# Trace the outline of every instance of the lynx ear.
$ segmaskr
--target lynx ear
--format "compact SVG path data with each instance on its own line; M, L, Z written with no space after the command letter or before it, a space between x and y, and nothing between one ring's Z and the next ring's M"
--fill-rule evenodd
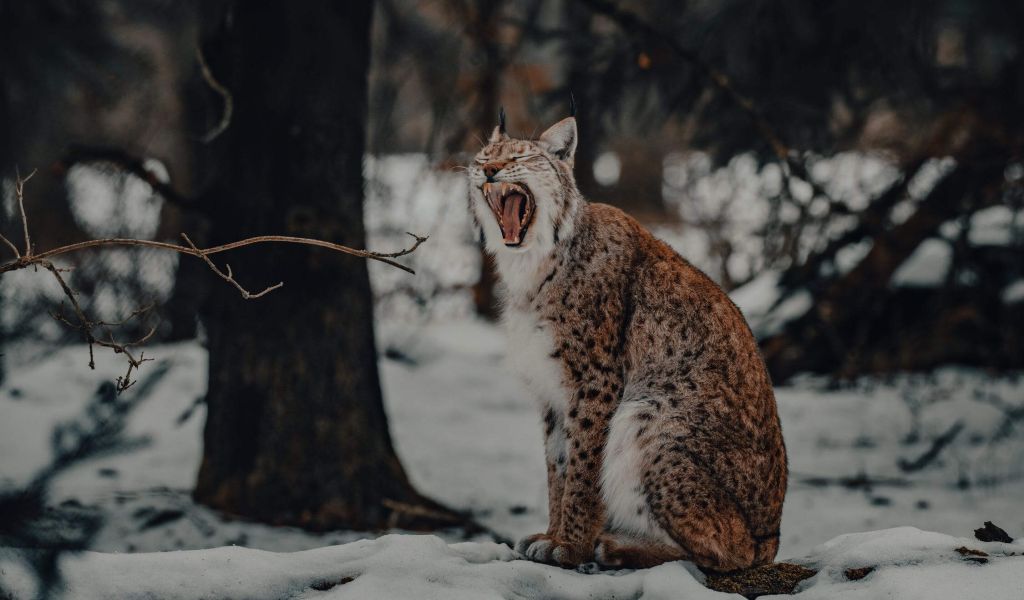
M502 130L501 126L496 126L492 132L488 141L490 143L495 143L504 140L508 139L508 135Z
M553 125L541 135L538 141L544 148L562 160L572 164L578 140L577 125L574 117L568 117Z

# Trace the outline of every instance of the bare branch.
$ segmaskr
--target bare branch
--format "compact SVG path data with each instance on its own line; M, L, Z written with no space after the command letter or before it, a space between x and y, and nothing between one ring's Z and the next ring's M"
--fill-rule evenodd
M187 246L155 241L126 238L113 238L87 241L59 247L33 255L26 214L23 205L23 185L34 175L35 171L26 178L16 177L16 193L24 231L26 249L24 255L4 236L3 241L14 251L16 259L0 265L0 274L32 267L42 267L52 274L70 303L75 315L76 323L60 312L51 313L53 318L82 333L89 348L89 367L95 369L94 346L105 347L125 356L129 364L125 375L117 377L116 392L121 393L133 385L132 374L146 361L142 352L137 359L130 349L148 341L156 332L155 326L143 337L133 342L121 343L115 340L110 327L120 325L148 311L152 306L143 307L132 312L128 317L117 323L90 320L83 310L74 292L61 274L62 269L56 267L50 259L57 256L91 248L118 246L148 247L168 250L196 257L204 261L215 274L238 289L244 299L256 299L283 286L282 281L257 293L251 293L235 280L229 264L224 272L209 257L214 254L254 244L276 242L320 247L364 258L380 261L410 273L416 272L392 259L411 254L428 238L409 233L415 241L411 247L388 253L360 250L321 240L289 236L259 236L205 249L199 249L185 233L181 234ZM96 327L104 328L106 339L99 338L93 333Z
M28 257L23 257L0 265L0 274L11 271L22 269L43 260L89 248L117 246L133 246L163 249L197 257L212 255L246 246L264 243L287 243L319 247L363 258L379 261L413 274L414 270L391 259L408 255L417 249L428 237L411 234L416 240L412 246L395 252L385 253L357 249L317 239L289 236L270 235L253 237L206 249L202 249L156 241L130 238L111 238L85 241L56 248Z
M231 122L233 113L233 97L229 90L225 87L215 78L204 57L201 47L197 45L195 54L203 77L205 81L215 92L221 96L224 102L224 108L220 122L211 130L201 137L200 141L207 144L214 140L228 128Z

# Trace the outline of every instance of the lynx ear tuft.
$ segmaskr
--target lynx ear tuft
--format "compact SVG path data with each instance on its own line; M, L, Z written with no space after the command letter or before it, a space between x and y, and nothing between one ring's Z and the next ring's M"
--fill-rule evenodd
M508 136L506 132L506 116L503 105L499 111L499 123L493 131L489 139L489 143L495 143L504 139L508 139Z
M577 145L578 135L575 117L568 117L555 124L543 133L538 140L543 147L560 159L567 162L572 163Z

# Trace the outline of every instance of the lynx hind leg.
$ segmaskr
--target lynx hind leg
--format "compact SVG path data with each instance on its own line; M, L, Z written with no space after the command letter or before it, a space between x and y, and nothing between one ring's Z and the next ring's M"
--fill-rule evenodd
M621 403L610 423L602 471L602 493L607 515L606 532L599 537L595 551L595 559L603 568L646 568L667 562L689 558L685 552L662 527L655 517L641 477L646 462L644 447L650 443L651 426L658 408L656 403L643 400L632 400Z
M631 560L637 564L650 561L658 557L677 556L669 560L688 559L703 568L718 571L732 571L764 562L764 549L757 548L746 519L735 501L687 449L684 439L664 435L676 426L665 414L666 401L655 399L623 401L611 422L602 477L602 491L608 513L608 530L628 534L632 542L616 541L618 550L610 552L610 560ZM665 552L665 547L678 549L676 553ZM649 555L644 555L643 548L652 549Z
M643 474L649 494L652 516L696 565L703 569L720 572L728 572L770 562L774 554L767 541L760 543L755 539L746 515L733 496L704 467L677 448L660 448L661 460Z
M625 534L606 533L599 536L595 552L595 561L603 568L616 569L621 568L640 569L653 567L668 562L690 559L678 545L645 538L635 537Z

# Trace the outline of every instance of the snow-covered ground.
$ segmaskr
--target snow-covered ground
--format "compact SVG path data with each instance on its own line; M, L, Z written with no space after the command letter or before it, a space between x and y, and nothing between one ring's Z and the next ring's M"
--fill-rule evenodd
M907 375L888 381L866 380L845 389L830 389L825 381L806 378L776 391L793 474L784 515L781 557L799 556L838 534L903 525L967 536L986 519L1013 531L1024 534L1024 433L1005 423L1005 410L1024 403L1024 381L992 378L980 372L949 368L931 375ZM546 494L539 413L516 377L504 366L505 344L498 327L471 319L410 326L384 323L379 333L381 349L401 350L401 360L380 360L385 397L397 448L418 488L452 506L471 510L483 523L511 539L546 528ZM74 499L87 505L98 503L113 513L95 547L107 551L165 550L237 543L272 550L293 550L354 539L350 533L321 536L242 523L224 523L218 516L192 505L188 495L199 463L204 408L195 401L205 393L205 351L195 343L151 347L146 353L159 361L143 366L141 382L164 361L170 369L130 417L127 436L148 439L148 444L131 452L99 458L77 467L55 483L53 502ZM50 429L56 421L76 416L99 383L120 373L122 366L113 355L98 354L98 371L88 371L86 348L74 345L12 372L0 393L0 476L11 482L25 481L50 456ZM959 421L965 427L936 460L920 471L905 473L898 464L924 455L934 439Z
M669 563L647 570L584 574L520 560L507 546L489 542L446 543L435 536L388 535L375 539L287 554L227 546L210 550L120 555L89 552L64 558L61 565L68 596L84 600L114 598L159 598L165 600L206 598L260 600L315 598L457 600L541 598L565 600L642 598L652 600L743 598L737 595L713 591L703 586L704 575L687 563ZM798 584L798 598L809 599L898 598L902 599L971 598L1005 600L1020 598L1024 590L1024 544L983 543L908 527L843 536L816 548L813 556L800 562L818 573ZM30 597L34 590L31 578L13 569L5 580L18 597ZM871 569L862 579L851 580L850 569Z
M781 557L821 563L832 570L813 579L808 597L831 597L836 591L863 587L846 581L836 569L863 555L873 565L886 561L916 563L915 572L942 571L942 581L970 582L997 581L1008 586L1023 586L1024 561L964 564L950 553L958 546L980 547L978 543L904 529L845 539L814 549L839 535L906 525L964 538L988 519L1018 536L1024 531L1024 463L1024 432L1003 429L1004 408L1024 402L1024 382L951 368L929 376L903 376L890 381L866 380L846 389L831 389L822 381L807 378L777 391L793 476L783 517ZM543 458L539 417L532 401L504 364L505 346L499 328L470 318L419 325L384 321L379 332L381 349L401 350L402 360L382 359L380 364L395 443L416 485L451 506L472 510L478 519L509 539L543 530L546 525ZM694 573L677 564L644 573L594 578L512 560L508 550L491 544L449 546L434 538L407 536L295 554L270 554L237 548L135 557L89 554L68 560L66 570L78 597L116 597L134 581L155 586L154 597L199 597L222 582L237 597L284 597L280 590L303 590L316 581L355 576L363 583L333 588L338 597L457 597L456 588L467 597L569 597L636 597L637 590L695 590ZM205 352L197 343L154 346L146 353L159 361L143 366L141 382L164 361L170 369L130 417L128 435L150 440L140 449L87 462L56 481L52 503L74 501L101 509L108 516L93 548L102 552L136 552L241 546L284 553L378 537L376 532L342 532L314 535L299 531L231 521L192 503L188 495L199 461L204 408L194 402L205 392ZM68 347L12 371L0 394L0 471L9 482L25 481L49 456L50 426L77 413L98 384L121 371L115 356L100 354L97 372L87 369L85 347ZM938 435L960 421L964 430L936 460L920 471L904 473L898 464L921 457ZM871 576L896 591L917 581L900 569ZM166 578L128 577L125 573L166 572ZM984 546L989 554L1023 550ZM4 577L17 577L18 569L6 564ZM110 572L110 578L91 579L85 573Z

